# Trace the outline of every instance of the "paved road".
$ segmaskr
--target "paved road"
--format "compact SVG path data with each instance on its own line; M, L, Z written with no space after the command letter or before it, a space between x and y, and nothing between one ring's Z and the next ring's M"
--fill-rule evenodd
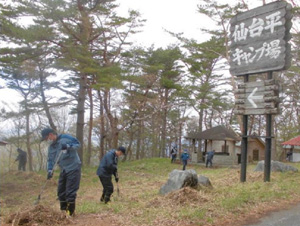
M256 224L244 225L247 226L300 226L300 204L299 204L295 206L294 206L287 210L277 211L279 212L274 212L263 218L257 223Z

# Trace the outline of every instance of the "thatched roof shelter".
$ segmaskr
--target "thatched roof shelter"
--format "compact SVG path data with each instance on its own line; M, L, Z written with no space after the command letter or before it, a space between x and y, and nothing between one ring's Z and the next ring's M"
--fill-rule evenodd
M205 140L222 140L235 141L239 141L240 139L240 138L230 127L229 129L224 126L217 126L210 129L206 130L202 132L194 132L190 133L185 137L186 139Z

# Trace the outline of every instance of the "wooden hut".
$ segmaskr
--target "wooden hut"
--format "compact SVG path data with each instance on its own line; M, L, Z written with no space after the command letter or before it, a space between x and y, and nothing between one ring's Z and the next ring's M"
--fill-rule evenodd
M247 158L247 160L248 163L254 162L257 162L265 159L265 142L256 134L254 134L248 138ZM239 143L236 143L236 152L238 159L238 163L241 163L241 142L237 142ZM272 159L274 158L274 154L272 154Z
M185 138L191 141L191 149L193 153L192 156L192 162L205 162L205 156L208 151L215 150L215 155L213 161L214 165L229 165L238 164L238 157L236 151L236 143L241 140L238 134L234 132L232 128L227 128L221 125L222 126L217 126L202 132L195 133L189 133ZM197 152L196 144L202 141L204 141L204 146L201 152Z
M185 138L191 141L192 159L193 162L204 162L206 152L211 150L215 150L215 155L213 161L215 165L236 165L241 163L241 139L240 135L235 132L232 128L227 128L221 125L222 126L217 126L199 133L192 133L188 134ZM260 137L254 134L248 138L247 161L250 162L264 160L265 147L265 143ZM200 153L197 150L197 145L199 148L199 142L203 140L204 141L204 145Z

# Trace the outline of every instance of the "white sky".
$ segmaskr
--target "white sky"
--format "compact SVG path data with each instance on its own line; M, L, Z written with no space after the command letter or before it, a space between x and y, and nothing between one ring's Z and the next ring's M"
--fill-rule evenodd
M143 19L147 19L145 26L141 28L144 31L135 35L132 39L135 45L139 44L145 47L149 47L153 44L156 48L161 47L165 47L170 44L175 43L176 39L171 37L164 29L177 33L182 32L184 33L184 37L193 38L200 42L207 40L209 38L206 34L202 34L199 28L204 28L213 24L208 18L201 15L197 12L197 4L201 4L201 0L187 0L183 1L177 0L116 0L120 5L119 11L121 15L127 15L128 9L133 9L139 11ZM2 101L8 102L16 102L18 96L16 92L8 89L0 89L0 108L3 104ZM263 0L247 0L251 2L250 9L257 7L262 5ZM217 0L218 3L236 3L240 0ZM0 78L0 86L4 85ZM270 0L266 0L267 3L273 2Z
M206 18L197 12L197 4L199 4L199 0L187 0L183 1L175 0L118 0L121 9L119 13L126 14L129 8L140 12L142 18L147 20L142 28L144 32L134 35L133 41L135 40L134 44L140 44L146 46L151 46L153 43L155 47L164 47L176 41L176 39L171 37L164 29L175 33L184 32L185 37L194 38L200 41L204 41L208 36L201 33L199 28L204 26Z
M205 41L210 37L206 34L203 34L200 30L200 28L211 28L213 22L207 17L199 13L197 5L202 5L201 0L184 0L186 1L178 0L116 0L120 5L120 12L122 15L127 13L128 9L133 9L140 12L142 18L147 20L143 28L143 32L134 35L134 44L140 44L148 47L153 44L156 47L165 47L170 44L176 42L176 39L171 37L165 30L177 33L184 32L184 37L196 39L199 42ZM262 0L245 0L249 5L250 9L260 6L262 6L263 2ZM242 1L240 0L215 0L219 3L233 5ZM271 0L266 0L267 4L271 2Z

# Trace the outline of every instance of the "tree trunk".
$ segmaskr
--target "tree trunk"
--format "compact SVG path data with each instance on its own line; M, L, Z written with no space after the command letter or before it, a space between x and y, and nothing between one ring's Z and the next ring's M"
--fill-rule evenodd
M94 109L93 102L92 89L89 87L87 90L88 95L90 103L90 108L89 123L88 138L87 153L85 161L86 166L89 166L90 164L91 155L92 151L92 139L93 121L93 107Z
M200 140L202 139L198 140L198 144L197 157L197 162L202 162L203 160L202 144L202 140ZM203 130L203 117L204 111L202 108L199 113L199 131L197 132L201 133Z
M161 157L161 144L160 140L161 134L160 135L161 129L160 127L161 123L161 119L160 114L154 114L156 115L152 115L151 122L151 129L150 136L152 148L152 157Z
M114 121L113 126L113 131L112 135L113 133L113 139L112 137L113 141L113 147L116 148L118 147L118 143L119 131L117 127L118 125L118 121L117 117L115 117L113 123Z
M28 156L29 170L32 171L33 171L32 152L31 150L30 133L30 127L29 123L30 117L30 113L28 108L27 97L25 100L25 107L26 123L26 143Z
M179 120L179 129L178 133L179 131L178 136L178 142L179 150L182 150L182 144L181 140L182 134L182 123L180 119ZM179 116L180 118L180 115Z
M111 134L110 134L112 142L110 148L117 148L118 146L118 130L117 126L118 120L116 116L115 118L112 114L110 110L109 97L109 89L108 89L104 91L104 99L103 97L104 108L106 112L106 114L109 120L110 130Z
M86 75L82 75L80 76L79 87L79 91L77 109L77 119L76 136L80 143L81 143L81 147L78 149L78 153L82 163L83 163L83 152L84 136L84 132L83 134L84 128L84 117L85 107L84 109L86 95L87 81L87 79Z
M39 143L38 146L38 152L40 157L39 166L40 164L38 172L39 171L42 169L43 169L43 164L44 160L43 162L43 156L41 148L41 143Z
M104 155L104 143L106 135L105 132L105 120L104 113L103 100L100 89L99 91L98 89L98 95L100 102L100 142L99 159L101 159Z
M129 138L129 144L127 148L127 155L124 157L123 161L126 161L127 159L130 160L132 159L132 146L134 134L134 129L131 128L128 132Z
M167 109L168 101L168 96L169 94L168 89L165 89L164 101L163 108L162 123L161 140L161 156L164 157L165 157L166 143L166 133L167 121L167 117L168 107Z
M43 73L41 72L39 73L40 83L40 90L42 102L44 110L45 110L46 116L48 120L50 126L53 130L57 131L57 129L53 121L52 116L51 116L49 107L47 102L46 99L44 89L45 91L44 82Z
M138 123L137 139L137 143L136 154L136 160L140 159L141 143L141 120L139 120Z
M144 134L144 125L142 121L141 131L141 135L140 134L141 139L140 152L141 159L145 158L145 149L146 151L145 144L145 139L143 138L144 136L142 134Z

